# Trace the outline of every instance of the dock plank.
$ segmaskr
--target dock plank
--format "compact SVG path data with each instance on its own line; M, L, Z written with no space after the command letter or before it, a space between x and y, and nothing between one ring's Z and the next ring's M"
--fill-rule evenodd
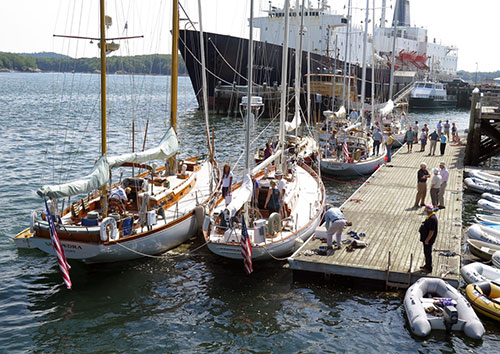
M319 240L310 239L288 259L292 269L373 279L385 280L389 254L391 251L390 281L403 282L408 279L411 266L412 272L410 276L412 283L423 276L441 277L458 287L461 252L463 159L464 146L448 144L444 155L429 156L425 153L417 152L407 153L405 146L393 155L391 163L380 168L343 203L342 208L347 219L353 222L353 226L344 231L354 230L359 233L364 232L367 236L361 239L370 245L366 248L347 252L345 245L341 250L328 252L326 256L317 255L309 256L307 250L316 251L321 244ZM424 261L423 249L418 230L426 215L423 208L413 208L416 196L417 172L421 162L425 162L432 176L432 167L438 168L441 161L445 162L450 173L447 189L444 195L446 208L437 212L439 223L439 233L433 249L442 251L455 252L458 256L448 256L433 252L433 271L429 276L420 272L419 267ZM430 192L426 196L426 203L430 203Z

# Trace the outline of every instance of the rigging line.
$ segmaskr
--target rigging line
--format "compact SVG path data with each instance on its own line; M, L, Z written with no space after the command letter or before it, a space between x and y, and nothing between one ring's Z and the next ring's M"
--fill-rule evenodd
M128 250L133 253L137 254L141 256L156 259L165 259L181 257L189 256L193 254L195 252L208 244L208 241L191 251L189 253L183 254L182 253L174 255L170 255L169 256L168 251L161 255L162 256L152 255L146 254L139 251L137 251L128 247L124 245L120 242L113 243Z

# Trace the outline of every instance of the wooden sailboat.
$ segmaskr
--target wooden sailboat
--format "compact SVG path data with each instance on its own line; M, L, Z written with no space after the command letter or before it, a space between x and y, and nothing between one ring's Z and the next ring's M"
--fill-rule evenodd
M50 216L56 220L56 230L67 258L92 263L121 261L162 253L186 241L199 230L203 217L203 207L212 196L212 186L216 185L215 168L209 141L210 158L200 156L182 160L176 159L178 144L176 133L177 72L178 2L173 0L173 22L172 99L171 126L165 134L158 146L142 152L111 156L107 155L106 128L106 45L104 0L101 0L100 18L101 22L100 42L101 68L101 156L89 175L70 183L42 186L38 191L39 195L50 202ZM15 245L20 248L36 248L53 255L46 212L32 212L31 226L14 237ZM146 171L122 180L120 186L111 183L111 169L121 166ZM82 199L73 203L62 211L58 210L58 199L78 195L87 195ZM119 197L119 186L127 195L126 201ZM164 166L158 168L154 161L161 161ZM106 188L111 184L111 194Z
M250 156L249 145L250 137L249 122L251 114L256 115L259 108L258 99L251 96L252 88L250 79L249 81L248 96L253 98L242 103L247 112L246 139L246 169L241 184L233 190L231 201L227 206L222 198L210 208L205 220L203 229L208 248L217 255L234 259L243 259L242 248L243 217L251 244L251 259L256 260L263 260L290 254L299 243L298 240L304 240L312 234L320 222L325 202L325 189L319 176L308 166L301 162L288 162L285 147L285 128L286 104L285 91L282 92L278 150L254 168L250 169ZM270 213L264 206L268 192L275 179L281 173L286 183L286 190L280 212ZM285 1L285 33L283 49L286 53L288 39L288 14L289 4ZM283 55L282 87L286 87L287 56ZM249 77L252 77L252 37L250 37L249 54ZM259 186L256 190L252 176ZM276 166L270 166L274 161Z

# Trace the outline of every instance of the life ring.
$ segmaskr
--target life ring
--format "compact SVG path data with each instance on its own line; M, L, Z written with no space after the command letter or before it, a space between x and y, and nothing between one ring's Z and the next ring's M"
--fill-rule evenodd
M101 223L100 228L100 237L103 242L107 242L109 237L109 241L114 241L118 240L119 236L116 220L114 218L110 217L106 217ZM111 231L108 236L108 231L106 227L111 226Z
M281 217L279 213L273 212L269 217L267 221L267 231L269 235L273 235L281 230Z
M30 231L33 235L34 232L34 229L37 217L37 213L34 209L31 213L30 224Z

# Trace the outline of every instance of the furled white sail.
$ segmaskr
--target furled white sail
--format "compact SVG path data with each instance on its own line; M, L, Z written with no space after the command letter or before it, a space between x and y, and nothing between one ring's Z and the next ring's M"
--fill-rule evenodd
M300 112L296 112L292 121L290 122L285 122L285 127L287 132L293 131L294 130L300 126L301 122Z
M346 111L344 106L342 105L334 114L336 118L345 118L346 114Z
M236 189L232 194L232 200L229 205L227 205L226 209L230 217L234 217L238 210L239 210L243 207L244 203L251 200L252 195L253 191L253 184L249 174L246 174L244 178L243 182L240 188Z
M386 102L384 106L379 111L381 116L384 117L393 111L394 107L394 103L392 100L388 100L390 101Z
M108 157L108 162L111 167L116 167L124 164L125 163L140 163L148 161L157 160L164 160L169 158L175 154L178 150L178 141L175 132L173 128L169 128L167 132L163 137L160 143L157 147L146 150L147 151L139 152L129 153L117 156Z
M178 141L174 129L171 127L163 137L159 145L156 147L142 152L125 154L113 157L101 157L95 165L90 174L78 180L58 185L46 185L41 187L37 192L41 197L57 198L76 195L83 194L99 189L109 181L110 175L109 170L113 167L119 166L125 163L140 163L155 160L164 160L169 158L175 154L178 150Z

